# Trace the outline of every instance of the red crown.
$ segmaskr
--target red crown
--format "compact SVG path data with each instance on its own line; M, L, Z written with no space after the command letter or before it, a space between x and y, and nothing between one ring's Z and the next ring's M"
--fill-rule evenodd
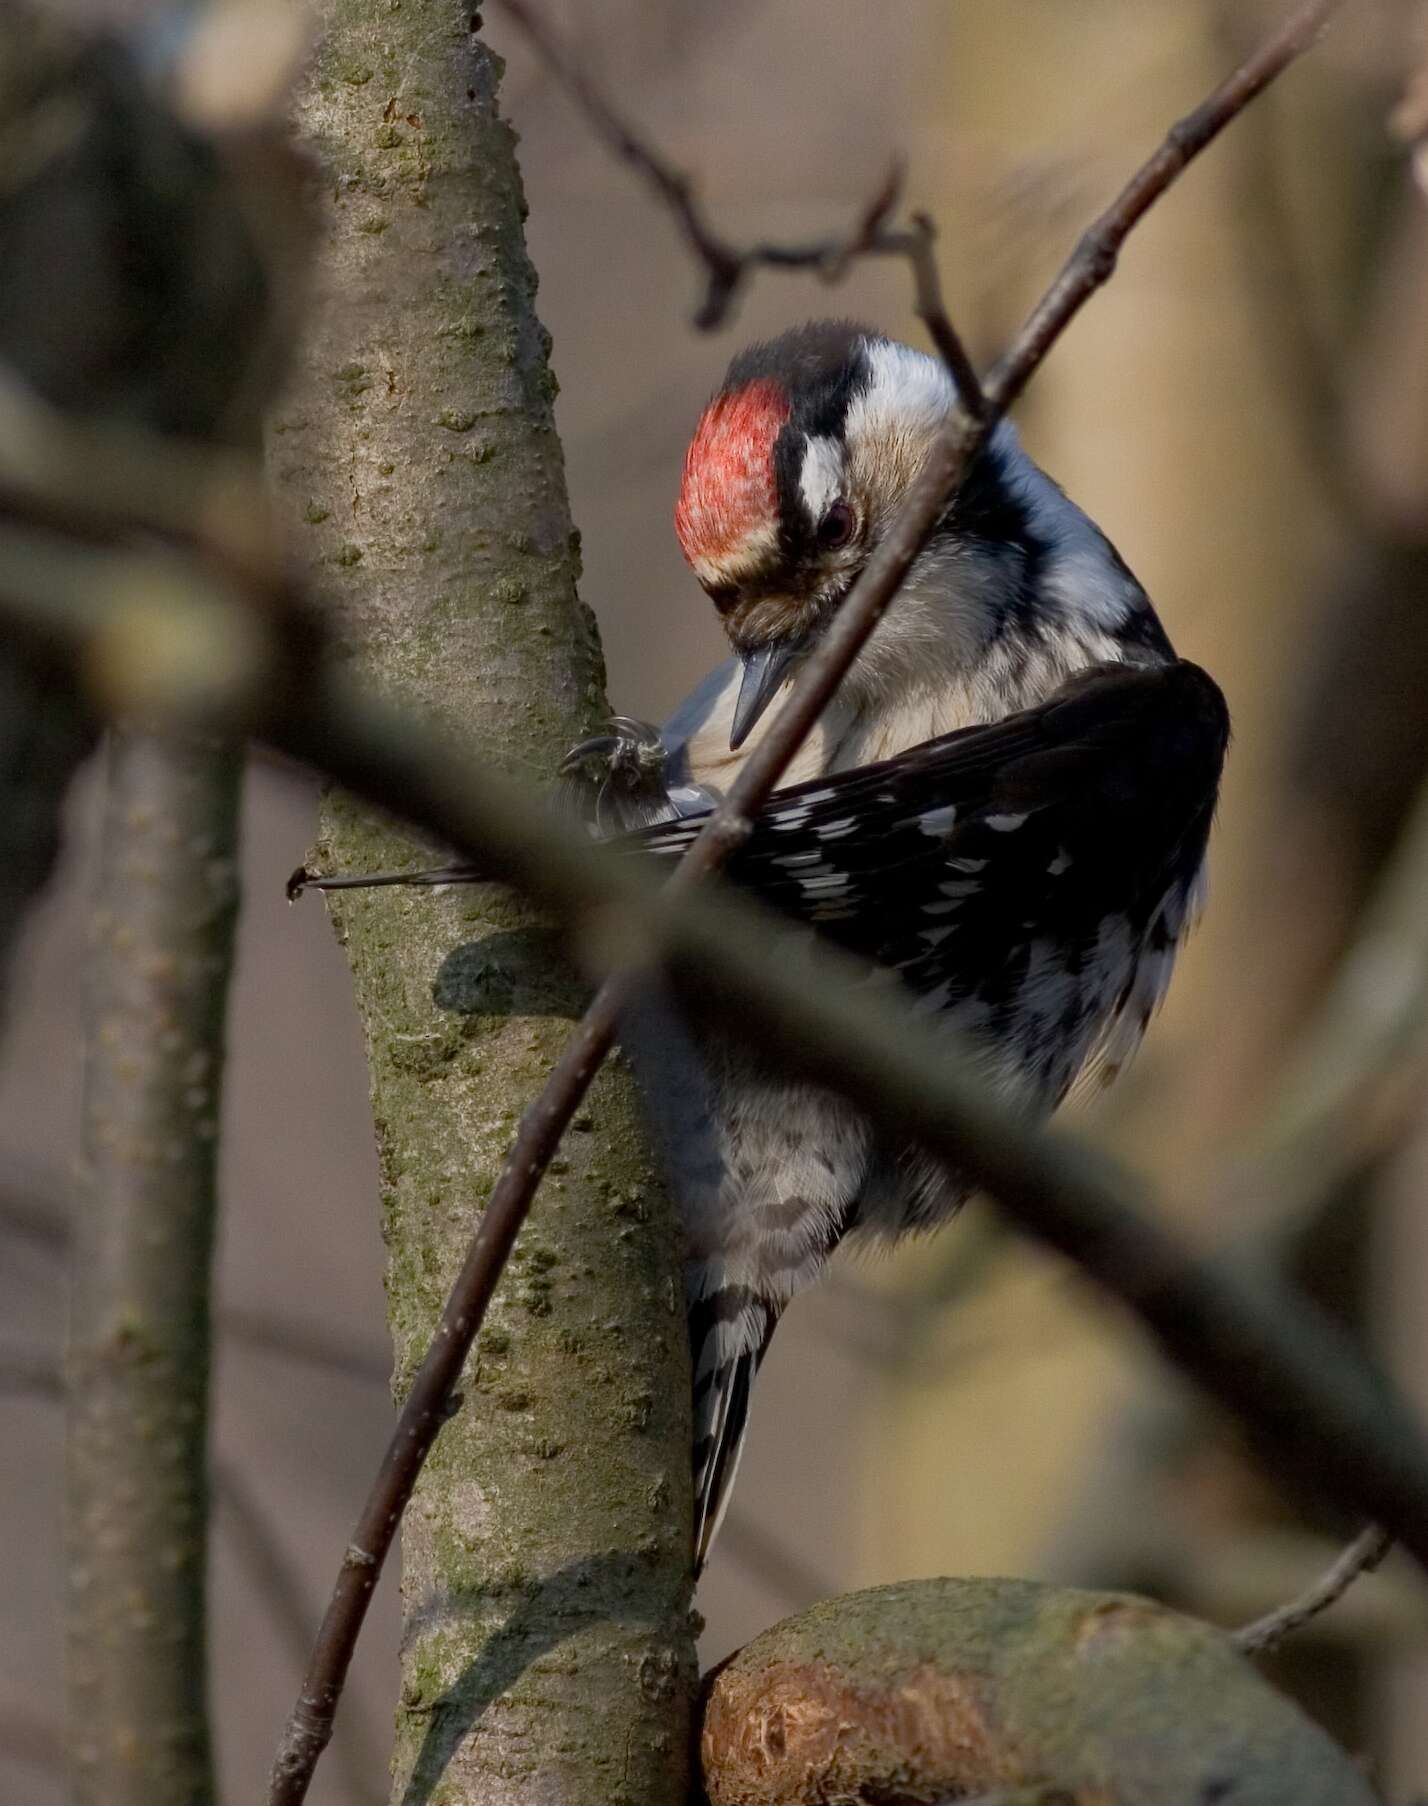
M728 555L755 530L777 519L778 501L773 457L775 442L790 413L789 397L781 384L770 378L760 378L716 397L702 415L686 455L675 517L676 532L685 558L693 566Z

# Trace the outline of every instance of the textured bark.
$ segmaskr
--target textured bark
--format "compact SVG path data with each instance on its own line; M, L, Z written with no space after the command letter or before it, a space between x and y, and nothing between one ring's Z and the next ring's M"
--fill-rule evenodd
M300 109L327 195L315 306L297 381L270 434L271 467L356 659L391 694L458 727L499 764L545 780L565 747L603 713L603 675L592 620L575 598L579 546L569 519L544 332L535 317L513 136L495 110L499 65L455 5L336 0ZM689 1526L688 1385L681 1296L670 1218L640 1134L629 1079L618 1065L605 1072L541 1196L469 1369L463 1407L437 1443L406 1519L404 1545L405 1632L394 1797L405 1802L674 1801L683 1796L693 1661L687 1614ZM422 1348L522 1110L549 1069L580 997L553 961L529 906L495 887L434 896L376 892L342 900L333 912L350 954L369 1050L389 1252L388 1295L400 1385ZM388 866L412 849L340 797L325 812L323 861L333 867Z
M706 1704L702 1734L703 1771L712 1806L809 1806L872 1800L922 1802L1032 1785L1061 1789L1073 1806L1196 1806L1231 1798L1239 1806L1368 1806L1375 1796L1355 1764L1294 1706L1269 1687L1217 1631L1143 1600L1001 1580L930 1580L880 1588L830 1601L763 1634L716 1673Z
M210 1274L224 1012L236 909L235 853L240 765L231 751L116 731L111 747L88 998L84 1135L86 1184L76 1227L72 1303L67 1554L73 1793L77 1806L198 1806L213 1793L205 1694L206 1449Z

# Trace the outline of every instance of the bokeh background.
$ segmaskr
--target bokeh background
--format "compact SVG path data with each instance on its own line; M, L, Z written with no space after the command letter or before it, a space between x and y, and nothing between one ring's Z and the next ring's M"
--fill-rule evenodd
M1114 1094L1075 1115L1148 1173L1164 1208L1215 1245L1270 1227L1294 1268L1364 1331L1428 1411L1428 1156L1419 1037L1352 1096L1307 1214L1231 1175L1282 1119L1286 1072L1385 872L1403 871L1402 835L1428 766L1428 213L1392 125L1428 46L1417 4L1359 0L1329 45L1248 115L1147 221L1113 283L1059 346L1017 416L1033 451L1106 528L1150 590L1179 649L1211 668L1228 692L1237 729L1215 847L1212 907L1138 1064ZM1306 1581L1343 1531L1267 1491L1232 1434L1184 1396L1127 1324L975 1206L945 1235L881 1266L847 1264L790 1312L763 1372L735 1505L699 1597L710 1661L822 1593L915 1574L1002 1573L1145 1587L1226 1624L1254 1615ZM776 0L545 0L585 63L676 162L697 171L716 218L736 238L804 237L839 228L901 155L911 202L934 215L950 304L980 355L994 354L1094 210L1279 8L1247 0ZM215 1493L214 1687L226 1794L255 1799L338 1553L389 1427L376 1174L358 1029L343 960L316 901L289 910L282 885L313 834L315 789L298 774L259 761L250 770L224 1148ZM731 327L710 339L688 326L698 284L675 230L628 170L614 164L495 11L488 36L510 59L504 106L522 135L530 236L562 391L557 411L616 707L659 718L722 653L716 621L679 561L670 519L683 442L737 345L814 313L850 313L920 344L903 267L861 265L835 293L808 277L761 277ZM61 1799L60 1417L53 1379L65 1318L62 1247L81 1084L78 1000L88 906L93 777L75 791L64 868L28 927L0 1085L0 1800L47 1806ZM1407 1799L1428 1783L1428 1597L1408 1569L1391 1563L1286 1656L1278 1672ZM396 1590L386 1585L313 1797L319 1806L376 1806L395 1685ZM1371 1022L1419 985L1412 914L1354 965L1358 1019Z

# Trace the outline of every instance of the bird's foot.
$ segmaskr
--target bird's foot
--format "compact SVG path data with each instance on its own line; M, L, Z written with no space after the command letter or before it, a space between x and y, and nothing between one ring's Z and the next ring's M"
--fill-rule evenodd
M568 752L559 767L564 802L602 838L675 818L681 813L671 795L667 775L668 754L660 733L653 725L619 714L611 718L608 732L582 741Z

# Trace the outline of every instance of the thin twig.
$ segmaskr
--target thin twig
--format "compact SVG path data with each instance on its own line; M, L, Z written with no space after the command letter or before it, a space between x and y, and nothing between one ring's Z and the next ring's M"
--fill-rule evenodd
M1342 1551L1336 1559L1299 1597L1232 1633L1232 1640L1245 1654L1268 1654L1339 1600L1361 1576L1377 1569L1393 1547L1393 1539L1375 1525L1369 1525Z
M693 321L700 330L712 330L724 324L743 284L757 268L813 272L829 283L840 281L852 263L868 256L905 258L914 278L915 310L944 361L970 414L979 419L985 410L982 387L969 354L946 309L934 252L935 230L927 214L915 213L907 229L887 224L901 197L903 170L897 162L845 235L796 243L758 242L740 247L718 233L697 200L694 179L678 169L630 125L526 0L497 0L526 37L545 67L565 86L594 131L620 159L631 165L653 188L671 212L705 277L705 293Z

